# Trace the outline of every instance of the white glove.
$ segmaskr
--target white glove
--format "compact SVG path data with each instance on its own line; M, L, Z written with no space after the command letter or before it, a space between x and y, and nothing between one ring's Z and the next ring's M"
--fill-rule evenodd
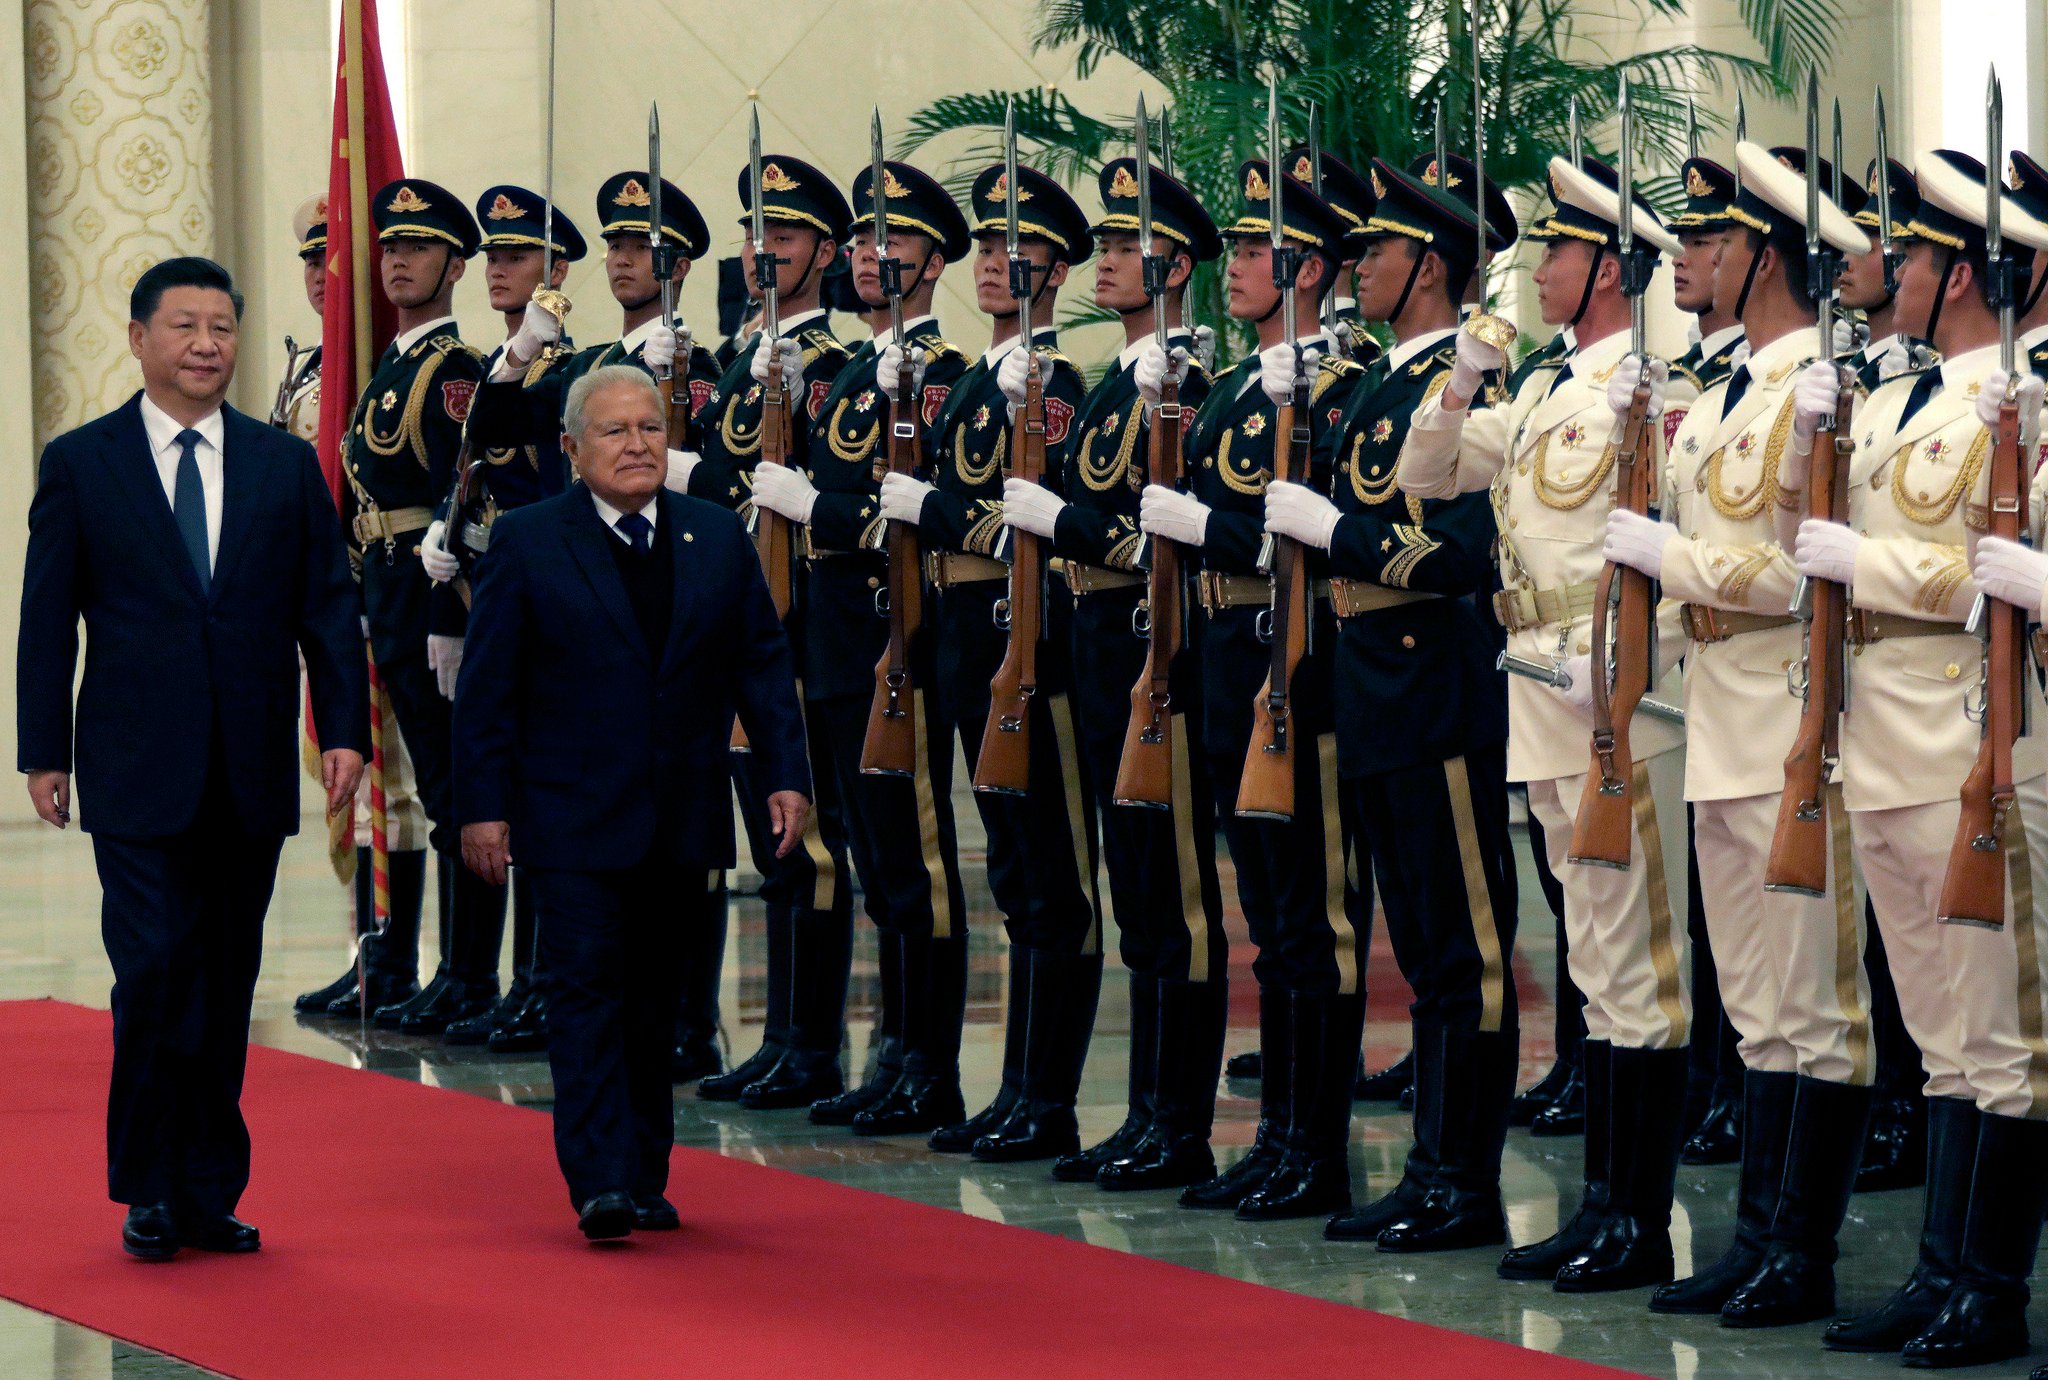
M1197 548L1203 544L1211 509L1189 495L1162 485L1148 484L1141 493L1140 526L1145 533Z
M1984 594L2035 614L2042 612L2044 601L2044 582L2048 582L2048 555L2013 541L1987 536L1978 540L1971 561L1972 572Z
M1855 323L1845 317L1837 316L1833 324L1831 353L1837 357L1849 354L1858 349L1857 331Z
M1196 354L1201 361L1205 370L1211 369L1216 356L1217 335L1214 329L1206 325L1197 325L1194 330L1194 335Z
M883 477L880 493L880 516L885 519L916 525L920 523L922 510L926 498L936 486L900 473L890 472Z
M1823 579L1846 585L1853 583L1857 552L1864 539L1847 525L1809 518L1800 523L1795 543L1794 562L1801 573L1811 578Z
M1453 370L1445 390L1447 394L1469 401L1478 391L1486 373L1497 371L1505 367L1506 359L1503 351L1479 339L1470 332L1462 329L1456 333L1456 356Z
M2041 376L2028 372L2019 379L2016 399L2020 426L2019 442L2022 453L2031 452L2038 441L2044 393L2044 382ZM2008 372L1995 368L1983 381L1975 403L1976 418L1988 429L1995 429L2009 380Z
M1016 478L1005 480L1003 521L1006 525L1047 538L1052 538L1059 515L1067 505L1064 501L1037 482Z
M672 449L667 450L668 467L664 479L664 487L673 492L687 494L690 474L701 461L701 456L695 452Z
M1012 348L998 367L998 386L1007 400L1012 415L1025 404L1030 362L1035 357L1039 363L1041 387L1049 383L1052 375L1053 365L1051 358L1020 348Z
M891 344L883 348L877 358L876 383L878 389L883 395L894 398L901 382L904 354L898 346ZM912 375L914 384L923 367L923 356L921 350L915 358L916 374Z
M1840 366L1831 361L1816 360L1803 371L1794 387L1795 411L1793 426L1793 451L1800 456L1809 456L1820 420L1833 415L1837 405L1840 387Z
M802 351L797 341L788 337L780 337L775 343L778 348L782 365L783 386L786 391L795 391L800 386L802 378ZM749 368L750 375L757 383L766 384L769 380L773 366L769 340L764 334L754 349Z
M369 618L365 615L360 616L360 627L362 637L367 641L371 636L371 626Z
M1730 353L1729 358L1731 369L1738 369L1748 362L1752 354L1750 343L1746 337L1739 341Z
M1617 507L1609 512L1602 559L1635 569L1653 579L1660 578L1666 544L1677 534L1673 525Z
M807 523L819 495L805 473L780 464L763 461L754 468L753 495L756 505L777 513L797 523Z
M1594 673L1590 654L1581 653L1571 657L1564 662L1562 668L1569 683L1558 691L1567 703L1578 709L1590 711L1594 700Z
M1277 408L1291 400L1297 380L1296 347L1293 342L1282 342L1260 352L1260 387ZM1301 351L1300 370L1312 376L1322 351L1312 348L1305 348Z
M429 634L427 641L427 658L430 669L435 672L438 687L444 698L452 701L455 697L458 678L464 652L464 639L460 636Z
M536 299L528 303L524 311L521 323L508 343L506 353L522 362L531 362L549 345L559 340L562 333L562 322Z
M1607 404L1617 417L1625 417L1631 409L1633 396L1644 375L1643 357L1631 354L1622 360L1611 375L1607 390ZM1663 359L1651 358L1649 362L1648 376L1649 398L1647 413L1651 418L1660 417L1664 410L1669 368Z
M429 526L419 547L419 558L431 581L441 583L451 580L459 574L459 562L449 549L447 543L447 523L442 520L435 520Z
M678 347L677 332L665 325L657 324L652 329L642 347L642 358L649 367L657 371L671 367L675 360Z
M1156 406L1160 401L1164 383L1170 372L1177 382L1185 382L1188 366L1187 352L1183 347L1175 346L1170 356L1154 340L1145 345L1133 366L1133 380L1147 407Z
M1265 494L1265 530L1272 535L1286 537L1325 550L1329 548L1341 515L1333 502L1305 486L1288 482L1275 482L1268 485Z

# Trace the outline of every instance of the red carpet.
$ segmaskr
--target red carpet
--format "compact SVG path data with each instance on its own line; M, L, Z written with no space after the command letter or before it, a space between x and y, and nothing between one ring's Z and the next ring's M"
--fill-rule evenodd
M945 1375L1130 1376L1425 1374L1436 1376L1596 1377L1613 1371L695 1151L677 1152L671 1187L686 1229L599 1251L580 1242L553 1161L547 1117L536 1112L265 1049L252 1050L245 1104L256 1142L256 1178L243 1210L265 1230L265 1249L250 1258L186 1254L167 1266L133 1263L118 1252L118 1209L104 1201L103 1104L110 1040L105 1014L51 1002L0 1003L0 1127L0 1295L238 1378L304 1377Z

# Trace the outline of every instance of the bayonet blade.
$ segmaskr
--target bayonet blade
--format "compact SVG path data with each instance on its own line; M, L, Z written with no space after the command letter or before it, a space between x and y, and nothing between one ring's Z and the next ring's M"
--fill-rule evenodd
M1575 167L1583 167L1583 142L1580 109L1578 97L1573 94L1568 103L1568 138L1570 163Z
M543 194L544 204L542 289L552 288L552 272L554 260L554 229L555 209L553 200L556 72L556 0L548 0L548 29L546 125L544 144Z
M1323 172L1321 162L1321 146L1319 126L1319 111L1316 102L1310 102L1307 117L1307 156L1310 173L1309 181L1313 190L1320 196L1323 189Z
M1875 150L1877 169L1877 190L1880 251L1889 259L1893 249L1889 167L1887 118L1883 90L1879 86L1874 93L1874 112Z
M1747 141L1747 128L1746 101L1742 92L1738 91L1735 118L1735 142L1737 146ZM1740 195L1743 190L1739 156L1734 161L1734 175L1736 194Z
M1819 101L1817 68L1810 67L1806 93L1805 126L1805 156L1806 160L1805 197L1806 219L1805 242L1809 256L1818 254L1821 244L1819 225L1820 214L1819 157Z
M1987 256L1994 264L2003 254L2001 178L2004 160L2003 141L2003 111L2002 88L1994 67L1988 79L1987 98L1987 149L1985 169L1986 206L1985 211L1985 233Z
M1284 173L1281 167L1281 145L1277 90L1277 76L1269 73L1269 90L1267 142L1267 158L1270 183L1269 220L1269 243L1276 252L1284 247L1284 216L1283 203Z
M1137 98L1135 121L1135 178L1137 186L1138 222L1137 234L1141 256L1149 261L1153 253L1153 235L1151 205L1150 142L1145 100L1141 92Z
M906 348L901 304L902 288L899 267L890 255L888 246L889 204L881 117L877 105L871 114L871 200L875 217L874 236L879 278L890 308L893 343L900 349Z
M1831 169L1831 197L1839 208L1842 202L1842 192L1843 130L1840 100L1836 98L1833 102L1832 114Z
M756 280L762 295L763 329L767 339L779 338L778 264L773 253L766 244L761 141L758 103L750 108L749 151L750 186L749 207L750 230L754 248Z
M1014 261L1020 254L1018 176L1014 97L1006 101L1004 144L1006 242L1009 257Z
M648 190L650 201L650 243L658 259L663 240L663 198L662 193L660 121L658 103L651 103L648 124L648 157L650 186Z
M1170 108L1161 110L1159 117L1159 145L1158 154L1160 170L1170 176L1174 175L1174 166Z
M1688 158L1695 159L1699 158L1700 134L1696 105L1693 95L1689 92L1686 99L1686 123Z
M1618 249L1623 258L1631 254L1634 241L1633 202L1632 101L1628 74L1624 71L1620 76L1617 106L1619 142L1618 159Z
M1434 106L1433 151L1434 172L1438 185L1442 187L1446 175L1448 152L1444 103L1441 93ZM1448 76L1444 82L1448 86Z

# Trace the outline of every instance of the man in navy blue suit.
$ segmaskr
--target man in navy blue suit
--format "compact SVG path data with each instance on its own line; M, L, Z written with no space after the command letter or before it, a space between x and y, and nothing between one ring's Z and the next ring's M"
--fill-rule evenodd
M123 1248L143 1260L167 1260L183 1246L242 1253L259 1247L258 1230L232 1215L248 1180L250 1143L239 1105L263 923L284 838L298 830L299 657L306 663L329 813L348 807L361 774L368 734L366 671L358 628L359 602L343 553L337 514L311 446L228 407L242 302L226 269L206 259L176 258L147 269L132 291L129 345L141 365L144 389L118 409L53 440L45 450L30 515L18 648L18 757L38 816L60 829L69 823L74 758L84 830L91 834L103 892L102 933L113 971L114 1058L108 1115L109 1197L128 1206ZM88 641L74 724L72 691L82 617Z
M593 1241L679 1225L665 1192L674 1127L669 1052L687 942L675 898L704 891L709 873L735 864L728 749L735 714L746 727L781 856L802 838L811 789L791 655L748 536L732 511L665 489L667 419L652 379L637 367L603 366L573 383L565 406L563 447L582 485L499 517L476 581L454 713L455 797L465 862L487 881L501 884L513 859L532 877L542 914L539 971L547 991L557 1156L584 1234Z

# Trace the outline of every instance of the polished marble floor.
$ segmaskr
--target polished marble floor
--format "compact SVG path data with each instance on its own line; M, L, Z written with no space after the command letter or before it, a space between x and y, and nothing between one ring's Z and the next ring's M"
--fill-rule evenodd
M685 1088L675 1098L679 1143L1252 1281L1676 1380L1870 1376L1897 1370L1896 1359L1830 1355L1818 1349L1819 1326L1734 1334L1708 1320L1651 1318L1641 1293L1576 1299L1495 1278L1493 1251L1398 1259L1322 1240L1319 1221L1257 1225L1175 1209L1169 1195L1107 1196L1090 1187L1051 1184L1042 1165L986 1166L926 1153L919 1141L867 1141L811 1127L800 1113L756 1113L696 1100ZM544 1056L496 1057L290 1014L291 995L329 979L346 948L346 906L313 834L287 846L268 933L253 1036L268 1045L481 1096L544 1107L552 1096ZM48 996L104 1007L110 978L97 939L97 893L87 840L38 828L0 829L0 999ZM0 1300L0 1376L10 1380L191 1377L201 1370ZM1841 1303L1852 1311L1876 1304L1909 1266L1918 1223L1918 1193L1857 1197L1842 1239ZM1512 1132L1503 1173L1515 1239L1545 1236L1576 1199L1579 1141L1534 1140ZM993 1091L1000 1064L1004 946L984 888L979 890L964 1070L970 1104ZM743 1057L759 1041L764 957L759 903L741 896L734 901L722 1014L733 1049ZM1128 1025L1123 985L1111 967L1083 1092L1083 1136L1103 1135L1120 1123ZM1516 965L1524 1002L1524 1082L1548 1066L1553 927L1532 882L1523 888L1526 927ZM1682 1169L1675 1232L1682 1272L1694 1256L1717 1256L1731 1228L1734 1168ZM1391 1188L1406 1148L1405 1118L1389 1105L1360 1104L1353 1125L1353 1184L1363 1200ZM1405 995L1382 936L1372 956L1367 1054L1377 1068L1406 1044ZM1231 1084L1219 1105L1217 1139L1221 1158L1250 1141L1257 1087ZM872 933L863 931L857 956L849 1061L859 1067L872 1021ZM1255 1044L1255 1016L1241 923L1233 926L1233 1051ZM963 846L978 847L971 806L962 800ZM690 1185L683 1174L671 1192L687 1217ZM2026 1376L2019 1363L1970 1374ZM2048 1314L2036 1310L2036 1334L2048 1340ZM110 1251L119 1219L107 1208Z

